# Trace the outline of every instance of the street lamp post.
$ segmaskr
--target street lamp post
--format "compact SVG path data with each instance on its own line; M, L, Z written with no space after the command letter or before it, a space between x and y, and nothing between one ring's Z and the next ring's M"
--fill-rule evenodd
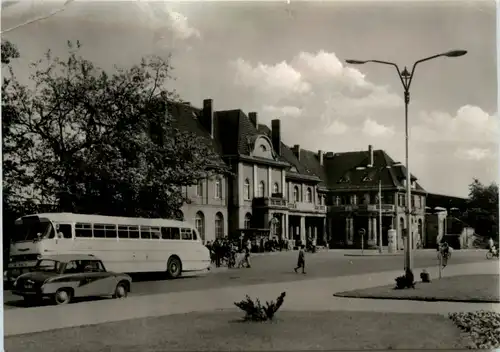
M415 62L410 73L405 66L402 73L398 65L392 62L377 60L346 60L346 63L352 64L378 63L392 66L396 69L404 90L405 114L405 151L406 173L406 213L407 217L406 224L405 251L405 272L408 270L412 271L412 238L411 240L412 219L411 215L412 211L411 206L411 175L409 165L409 137L408 114L408 108L410 101L410 87L413 79L416 66L420 63L440 57L459 57L464 55L468 52L465 50L454 50L421 59Z

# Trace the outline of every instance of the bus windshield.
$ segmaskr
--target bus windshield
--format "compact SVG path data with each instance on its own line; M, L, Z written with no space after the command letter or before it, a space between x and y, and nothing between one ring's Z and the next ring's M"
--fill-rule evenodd
M31 241L35 241L40 239L53 238L54 236L54 232L52 224L50 222L42 221L44 222L36 221L23 221L22 224L16 224L16 233L14 238L14 242Z

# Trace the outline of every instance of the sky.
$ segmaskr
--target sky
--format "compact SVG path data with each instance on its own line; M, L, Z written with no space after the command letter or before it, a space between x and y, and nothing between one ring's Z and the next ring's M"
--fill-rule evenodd
M410 90L411 100L409 108L410 170L428 192L466 197L473 177L487 184L498 179L498 120L496 10L494 1L390 1L330 1L228 2L66 1L14 0L2 5L2 31L39 17L46 17L54 11L65 9L50 17L1 34L17 45L21 54L14 67L20 79L27 79L30 71L29 63L39 59L49 47L55 55L65 55L67 39L82 42L82 55L104 69L112 70L114 65L129 67L148 55L172 56L175 80L172 84L183 99L201 108L203 99L212 98L216 110L235 109L258 112L259 123L269 124L272 119L281 118L282 138L287 145L299 144L303 149L342 152L368 149L368 145L384 150L396 161L405 162L405 130L403 88L394 67L379 64L347 65L345 59L374 59L394 62L409 69L417 60L454 49L466 49L467 55L457 58L438 58L418 65Z

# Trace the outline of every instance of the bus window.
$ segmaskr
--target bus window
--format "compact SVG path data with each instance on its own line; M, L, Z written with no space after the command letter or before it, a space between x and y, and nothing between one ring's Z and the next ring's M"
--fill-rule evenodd
M94 238L105 238L105 226L101 224L94 224L93 228L93 232Z
M170 240L175 239L180 239L180 233L178 228L174 228L162 227L161 229L162 239Z
M150 227L148 226L142 226L141 225L140 230L141 239L149 239L151 238Z
M121 238L129 238L128 227L126 226L118 226L118 237Z
M77 223L75 226L75 235L76 237L85 238L92 238L92 225L90 224Z
M129 238L133 239L137 239L140 238L139 229L137 226L129 226L128 228L129 234Z
M160 239L161 236L160 229L159 227L152 227L151 230L151 238L154 239Z
M58 238L72 239L72 225L70 224L56 224L56 229L58 226L57 237Z
M182 240L192 240L192 233L191 229L186 228L182 228L181 231Z
M117 236L117 230L116 225L104 225L105 227L105 237L108 238L116 238Z

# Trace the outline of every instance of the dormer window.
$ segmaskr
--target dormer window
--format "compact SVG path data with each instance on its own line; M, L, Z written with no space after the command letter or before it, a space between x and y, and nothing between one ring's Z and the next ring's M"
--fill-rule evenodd
M364 182L369 182L373 181L370 177L369 175L365 175L362 180Z
M411 181L411 188L415 188L416 186L416 181L412 180L414 181Z
M349 183L350 181L350 177L347 175L342 177L341 178L339 181L339 183Z
M357 203L357 195L351 195L350 197L350 201L351 205L356 205Z
M335 199L335 204L336 206L340 206L342 202L341 199L341 197L340 196L336 196Z
M266 146L262 144L260 145L260 149L262 152L266 152L267 150Z

